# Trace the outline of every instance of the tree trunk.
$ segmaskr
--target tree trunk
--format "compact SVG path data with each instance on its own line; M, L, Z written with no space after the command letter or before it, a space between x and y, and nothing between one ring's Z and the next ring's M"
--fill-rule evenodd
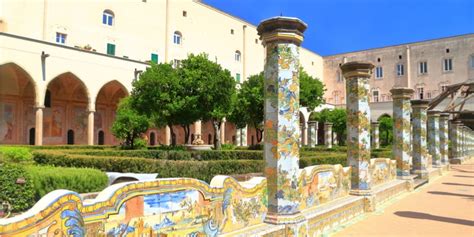
M263 131L264 131L263 129L259 129L255 127L256 131L257 143L260 143L262 141L263 135Z
M220 150L221 149L220 132L220 127L221 123L220 121L212 120L214 131L214 146L216 150Z
M169 128L170 128L171 142L172 146L176 146L176 136L173 129L173 125L172 124L168 124Z
M187 125L181 125L184 131L184 144L190 144L192 141L189 140L190 134L190 126L189 124Z

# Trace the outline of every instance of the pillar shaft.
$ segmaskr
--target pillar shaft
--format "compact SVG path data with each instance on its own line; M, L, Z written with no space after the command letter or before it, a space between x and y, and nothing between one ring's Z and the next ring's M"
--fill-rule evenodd
M171 133L170 128L171 127L167 126L165 128L165 140L164 144L168 146L171 144Z
M440 166L441 164L440 147L440 140L439 133L440 135L439 124L439 119L440 115L439 111L429 111L428 114L428 149L429 153L432 157L432 164L435 166Z
M410 176L411 162L412 159L411 154L411 124L410 120L411 114L411 106L410 99L413 93L413 89L401 87L398 87L391 90L393 101L394 136L393 154L397 162L397 172L399 176Z
M88 125L87 134L87 144L90 145L94 145L94 111L89 111L88 114L88 122L87 127Z
M369 63L357 62L350 62L340 66L346 81L346 95L347 101L346 105L347 117L347 135L348 163L351 167L352 174L351 179L352 193L368 193L371 189L371 179L369 169L371 144L370 143L370 118L369 95L369 80L371 76L374 65Z
M43 113L44 107L38 107L36 108L35 119L35 145L39 146L43 145Z
M266 163L265 170L265 175L267 179L268 197L268 210L266 221L272 223L286 223L284 216L299 214L300 193L298 191L299 155L300 132L299 121L299 46L303 38L302 34L306 28L305 24L297 18L276 17L262 22L257 29L266 48L265 78L264 85L265 90L264 103L265 120L264 125L264 154Z
M331 123L325 123L324 126L324 136L325 144L326 148L332 148L332 128L333 124Z
M302 137L301 135L302 140L302 144L303 146L307 146L308 144L308 124L307 122L303 122L301 128Z
M317 122L313 121L310 121L308 127L308 138L309 146L311 147L315 147L317 138Z
M372 148L377 149L381 148L380 147L379 132L379 123L377 122L372 122L371 125L371 134L372 140L371 138L372 144Z
M448 126L449 118L449 114L444 113L440 115L439 122L439 126L440 148L441 164L445 165L449 163L448 154L449 149L448 147L449 139L448 134L449 130Z
M226 143L225 136L226 122L225 118L221 123L220 130L220 138L221 144L225 144Z
M198 121L194 122L194 134L196 138L201 136L202 132L202 123L199 119Z
M429 105L429 101L425 100L413 100L412 103L413 115L412 113L413 123L413 137L413 144L412 142L413 152L412 154L413 158L413 164L412 169L413 173L417 174L420 178L425 179L429 177L428 172L428 168L429 166L428 161L427 138L427 109Z
M459 153L458 149L459 145L458 128L458 124L456 121L452 120L450 121L451 125L450 133L451 149L451 159L457 158L459 157Z

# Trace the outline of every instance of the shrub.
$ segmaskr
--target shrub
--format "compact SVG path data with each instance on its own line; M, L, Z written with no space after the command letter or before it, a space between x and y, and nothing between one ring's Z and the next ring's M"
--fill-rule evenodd
M34 203L34 191L33 182L31 177L23 167L17 164L0 163L0 200L9 202L12 206L13 212L18 212L23 211L31 207ZM25 183L21 183L22 180Z
M100 191L106 187L108 183L108 179L105 173L95 169L83 168L69 168L45 166L26 166L25 168L29 174L33 177L35 199L38 200L48 193L57 189L66 189L80 193L84 193Z
M75 154L69 154L58 151L50 151L45 150L41 151L36 151L33 153L35 161L40 164L68 167L83 167L100 169L104 171L123 172L148 173L158 173L158 177L164 178L171 177L187 177L199 179L209 182L214 176L219 175L241 174L248 173L262 172L264 164L263 160L213 160L205 161L183 160L171 160L151 159L135 157L90 156Z
M260 143L257 144L248 146L248 150L263 150L264 145Z
M20 163L21 162L31 162L33 157L29 150L27 148L23 147L0 147L0 152L4 160L8 162Z
M233 144L222 144L221 147L222 150L235 150L236 148L237 147Z

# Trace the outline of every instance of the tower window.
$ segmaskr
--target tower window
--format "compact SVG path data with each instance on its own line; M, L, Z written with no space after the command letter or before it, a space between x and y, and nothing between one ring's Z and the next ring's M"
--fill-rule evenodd
M402 64L397 64L397 76L403 76L404 74L404 65Z
M236 52L235 50L235 61L240 62L241 60L241 52L237 50Z
M376 67L376 73L375 77L376 79L380 79L383 78L383 68L381 66L377 66L379 67Z
M115 44L108 43L107 46L107 54L110 55L115 55L115 48L116 48Z
M230 33L231 31L231 34L234 34L234 29L231 29Z
M427 74L428 72L427 61L422 61L424 62L420 62L419 65L419 73L422 74Z
M443 62L443 66L444 72L449 72L453 70L453 63L451 58L447 58L449 59L444 59Z
M183 17L187 17L187 11L183 11L182 13Z
M450 53L450 49L448 47L446 50L446 53Z
M151 61L155 63L158 63L158 55L154 53L151 53Z

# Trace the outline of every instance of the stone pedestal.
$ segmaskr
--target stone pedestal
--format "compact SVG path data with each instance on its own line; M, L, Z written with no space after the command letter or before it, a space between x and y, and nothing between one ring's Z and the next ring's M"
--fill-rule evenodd
M265 79L264 84L265 91L264 100L264 110L265 114L264 125L264 141L265 175L267 179L268 197L268 210L265 221L274 224L286 224L288 228L297 229L306 224L306 220L301 214L299 208L301 195L298 189L299 159L299 145L301 137L299 111L299 46L303 39L303 35L306 25L297 18L275 17L262 22L257 29L263 43L266 47Z
M445 113L441 113L439 119L439 128L440 148L441 164L444 165L449 164L448 153L449 147L448 149L449 139L448 134L449 130L448 126L449 118L449 114Z
M325 147L328 148L332 148L333 143L332 142L333 138L332 137L332 128L333 124L328 122L327 122L325 123L324 124L324 135Z
M346 105L347 115L347 137L348 163L351 167L352 174L351 179L351 193L359 195L371 195L371 180L369 168L371 146L370 141L370 118L369 95L369 80L371 76L374 65L370 63L360 62L350 62L342 65L341 69L346 80L346 95L347 101Z
M411 162L412 159L411 154L411 124L410 120L411 114L411 106L410 99L412 95L414 90L410 88L400 87L396 87L390 90L393 100L394 137L393 138L393 154L397 162L397 174L402 178L410 176Z
M427 153L428 155L427 144L427 109L429 105L429 101L425 100L413 100L411 102L413 111L412 115L413 123L413 137L413 144L412 142L413 154L412 152L413 160L412 173L417 175L424 180L429 178L428 166L429 168Z
M378 149L380 148L379 133L379 123L377 122L372 122L371 125L371 134L372 148L374 149Z
M438 111L428 111L428 127L427 131L428 135L428 151L429 153L432 157L432 163L434 167L440 167L441 163L440 149L439 130L439 122L440 112Z

